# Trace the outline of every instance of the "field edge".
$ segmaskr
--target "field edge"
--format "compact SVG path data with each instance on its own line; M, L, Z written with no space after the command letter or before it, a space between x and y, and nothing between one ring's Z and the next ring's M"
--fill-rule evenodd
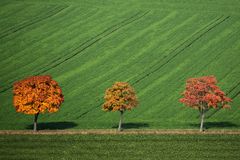
M36 132L29 130L0 130L0 135L240 135L240 130L208 130L201 132L199 130L193 129L180 129L182 130L176 129L169 129L165 130L161 129L155 130L156 129L138 130L131 129L120 131L120 132L114 129L84 129L82 130L40 130Z

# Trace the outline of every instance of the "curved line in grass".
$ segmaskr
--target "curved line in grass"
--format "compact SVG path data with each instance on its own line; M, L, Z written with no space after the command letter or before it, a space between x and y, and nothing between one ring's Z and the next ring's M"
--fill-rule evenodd
M8 89L7 87L6 90L10 89L12 87L9 85L13 85L11 84L20 78L18 77L14 77L14 79L10 79L7 83L5 80L6 85L8 85ZM23 66L28 67L29 64L28 64L21 66L21 68L25 67ZM39 59L36 58L35 60L31 61L31 63L33 63ZM25 73L29 73L27 72L25 72L20 75L24 75ZM13 58L16 59L16 57ZM90 13L89 11L88 13ZM94 11L95 11L95 10L94 9ZM91 11L91 13L92 13L92 12ZM24 54L24 53L23 52L23 54ZM1 92L0 91L0 93L1 93Z
M78 55L88 48L96 43L102 39L106 37L115 32L123 27L132 23L140 19L150 12L151 11L147 11L143 13L141 11L137 13L129 18L126 19L106 29L102 32L95 36L89 39L80 45L76 50L76 52L65 58L61 61L55 64L49 68L46 68L37 72L35 75L43 74L44 73L54 68L55 68L65 62L71 59L77 55ZM1 93L6 91L11 88L11 84L8 85L8 86L1 91L0 92ZM79 50L77 49L82 48ZM15 81L11 82L12 83Z
M31 45L30 49L31 49L34 50L38 49L42 44L43 43L47 43L51 42L51 38L56 38L57 36L61 36L62 33L58 33L56 34L57 27L55 26L61 25L63 21L64 20L60 18L69 18L72 16L72 12L71 15L68 11L68 13L66 16L59 18L53 19L56 21L50 21L55 24L53 25L42 28L42 30L46 29L51 31L49 32L47 31L43 33L47 35L47 37L43 36L36 40L34 38L34 41ZM19 59L17 58L21 58L23 59L28 57L32 55L31 51L32 50L28 51L25 50L29 50L29 47L26 47L21 50L21 51L16 53L13 55L9 56L7 52L6 54L7 58L3 57L4 58L0 60L0 67L1 69L3 65L4 66L12 62L12 60ZM64 29L73 30L73 27L77 27L75 25L79 23L79 19L74 19L74 23L71 23L71 25L66 24L64 27ZM84 20L92 16L88 14L91 13L95 12L93 15L96 14L96 9L86 13L80 16L84 16ZM31 35L31 30L29 34L29 32L26 33L29 35ZM73 11L74 13L73 9L69 12ZM26 54L26 52L28 53L30 54ZM30 62L33 63L33 61ZM17 38L16 40L18 40Z
M108 77L113 73L117 71L117 70L123 66L128 66L128 65L131 61L129 60L133 58L131 58L130 57L128 61L118 65L118 66L113 68L108 72L106 72L102 75L100 77L89 80L89 81L87 80L85 85L83 87L87 88L86 84L97 84L96 81L97 81L101 82L100 81L99 79L103 79L108 76ZM168 36L174 33L179 29L182 29L180 28L185 26L184 25L195 18L196 18L195 16L193 17L189 17L191 18L187 19L181 23L177 29L169 30L168 32L164 32L164 34L162 35L164 38L164 35L168 35ZM165 18L160 21L156 22L152 24L147 28L143 29L146 31L144 32L142 32L139 34L145 33L143 34L147 34L152 30L149 30L153 28L148 28L151 26L157 26L163 22L165 22L165 19L168 19L169 16L170 18L172 14L169 14L169 15L165 17ZM145 52L143 51L141 51L134 54L134 59L140 56ZM118 72L117 75L122 75L120 74L126 71L124 71L120 72ZM160 38L157 40L161 41L162 39ZM157 43L154 45L158 45L158 41ZM151 46L149 47L153 47L155 46ZM117 51L113 51L111 52L115 52ZM70 91L73 92L75 91ZM148 31L147 33L146 30L147 31Z
M125 47L128 45L132 42L133 42L137 41L138 37L139 39L143 36L147 34L148 34L154 30L154 27L158 26L161 24L167 22L165 21L170 21L170 18L176 14L168 14L168 15L164 17L161 21L155 21L139 32L136 33L132 36L118 45L119 46L110 51L114 54L111 54L109 57L109 53L107 56L102 56L93 61L95 62L93 63L91 63L90 67L89 66L87 68L94 67L94 66L97 67L102 62L106 63L107 59L112 59L110 58L114 57L120 53L118 53L116 52L123 50L121 49ZM119 64L118 65L118 66L113 68L108 72L106 72L96 79L96 78L93 79L89 81L87 80L86 84L84 85L85 87L87 83L93 83L98 80L99 80L99 78L102 79L112 73L118 70L121 66L125 66L131 62L130 60L132 60L140 56L145 52L141 50L142 51L135 53L137 54L131 54L131 56L135 58L133 58L129 57L127 62L126 62ZM82 67L79 69L71 74L72 75L77 73L78 74L84 70L82 68L86 68L86 67L81 66ZM120 72L118 72L118 75L122 73ZM154 45L158 45L156 42ZM84 69L85 72L88 69ZM155 46L151 46L149 47L153 47Z
M0 24L2 24L6 21L9 21L9 16L10 18L15 15L22 14L23 10L22 9L24 6L24 10L28 9L30 7L34 5L32 4L18 4L16 5L15 3L13 8L13 6L10 5L13 5L13 4L10 3L9 6L2 6L1 7L0 6L0 10L1 8L2 7L3 8L8 11L6 12L8 13L1 15L0 15L1 17ZM11 6L12 7L8 7L10 6ZM10 10L11 8L11 12ZM3 17L4 15L4 19Z
M68 7L69 6L59 6L61 7L56 7L57 9L54 8L54 9L48 12L47 13L47 14L42 15L34 19L33 19L30 21L23 22L23 23L16 26L14 26L6 30L1 33L0 34L0 39L1 39L14 33L19 31L32 25L39 22L51 17L59 13Z
M150 11L146 12L140 16L137 16L141 13L138 13L130 18L119 23L109 28L108 28L99 34L89 39L83 43L78 47L74 50L72 51L74 52L76 52L69 56L64 58L64 59L61 57L54 61L62 60L59 62L58 62L49 68L47 68L43 70L38 72L38 74L41 74L46 72L60 65L65 62L82 53L83 54L82 52L96 43L102 39L106 37L120 29L125 26L141 18L146 15Z
M11 62L19 58L23 59L22 60L22 61L26 58L31 57L31 56L32 52L31 51L27 53L31 53L31 54L26 54L26 49L28 48L23 49L25 50L20 50L22 51L17 53L19 54L15 54L12 56L10 56L2 61L0 63L1 64L0 68L2 67L3 70L4 66L7 66L8 63L13 63ZM31 63L26 63L22 65L21 64L21 68L28 67L29 67L30 64L34 63L39 60L40 57L35 57L31 59L35 59L30 62ZM55 37L61 35L59 34L53 34L53 36L48 36L47 38L45 37L42 38L44 43L47 43L46 39L47 40L48 40L54 37L55 39ZM33 44L34 48L30 48L33 50L36 50L39 46L41 41L36 43L34 43L38 45L34 45ZM5 82L6 84L10 82L15 82L13 81L17 80L17 77L15 77L15 80L9 80L9 82ZM91 17L87 14L89 13L93 13L92 12L88 12L86 15L86 16ZM23 75L27 72L22 72L21 75ZM76 22L77 24L79 20L75 20ZM4 72L2 69L1 71L4 73ZM35 72L35 70L31 71L34 72ZM9 74L13 74L15 73L11 73ZM68 28L70 27L65 27ZM85 16L85 14L83 15ZM70 26L72 26L71 24Z
M221 17L215 20L214 20L209 24L194 34L196 35L194 35L182 43L167 55L171 55L165 58L168 59L164 62L158 67L152 71L147 73L140 78L132 82L131 81L129 82L133 85L137 84L141 81L146 78L150 75L154 73L159 70L167 64L177 56L189 47L196 41L213 29L231 17L229 16L226 17L222 16ZM160 63L157 63L155 64L149 68L150 70L159 64ZM193 40L190 39L194 38L193 39Z
M220 23L221 23L227 19L229 18L225 17L225 18L224 17L220 17L221 18L217 18L218 19L214 20L214 24L212 21L211 23L207 25L207 28L205 25L204 29L199 29L201 30L196 33L198 33L203 30L204 32L199 36L192 41L191 40L190 44L187 45L187 47L190 46L190 45L201 37L208 32L213 28L216 27L217 24L218 26L219 22L217 21L221 20ZM100 107L101 105L101 103L96 106L92 108L91 108L80 115L77 117L80 118L87 114L93 110ZM180 52L186 49L186 47L181 50L180 51ZM96 101L100 101L100 99L99 99ZM187 42L189 40L188 38ZM225 19L221 19L222 18L223 18Z

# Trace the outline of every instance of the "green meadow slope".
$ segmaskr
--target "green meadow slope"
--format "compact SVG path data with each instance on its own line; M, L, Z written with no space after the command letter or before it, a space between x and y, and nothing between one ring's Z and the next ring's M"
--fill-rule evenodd
M62 129L81 128L112 128L116 126L120 113L106 113L101 110L105 88L109 87L116 81L127 81L135 88L140 102L138 107L134 110L125 114L125 128L197 128L199 119L197 111L185 107L178 102L184 87L186 78L208 75L215 75L219 81L219 86L233 99L232 110L210 110L207 115L207 127L215 129L240 128L240 4L239 0L161 0L157 1L151 0L147 1L141 0L118 1L81 0L77 1L69 0L45 0L41 1L31 0L0 0L0 129L22 129L31 128L32 116L16 113L12 104L12 86L13 82L32 75L50 74L53 78L59 82L65 96L65 101L60 111L54 114L44 114L39 117L40 128Z

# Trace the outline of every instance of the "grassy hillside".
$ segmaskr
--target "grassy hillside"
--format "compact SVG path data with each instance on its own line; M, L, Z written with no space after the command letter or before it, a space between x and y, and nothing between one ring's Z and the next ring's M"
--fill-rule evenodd
M105 88L109 87L116 81L127 81L135 88L140 102L139 107L124 116L127 128L197 128L199 119L197 111L186 108L178 102L180 95L184 88L185 80L190 77L196 77L206 75L215 75L219 81L219 85L234 101L230 110L209 111L207 116L208 128L240 128L240 37L240 2L236 0L170 0L148 1L138 0L124 1L70 0L53 0L35 1L31 0L13 1L1 0L0 6L0 129L28 129L34 117L16 113L12 105L12 83L30 75L50 74L62 86L65 100L59 113L41 115L38 122L47 122L42 126L60 126L56 129L77 128L112 128L117 124L119 113L106 113L101 110Z
M240 143L240 139L239 135L197 135L199 136L189 135L127 135L123 136L111 135L41 135L0 135L0 158L3 159L67 159L81 159L85 160L106 159L129 159L133 160L148 159L146 160L154 159L173 160L177 159L186 160L190 158L193 160L226 160L235 160L240 158L239 151Z

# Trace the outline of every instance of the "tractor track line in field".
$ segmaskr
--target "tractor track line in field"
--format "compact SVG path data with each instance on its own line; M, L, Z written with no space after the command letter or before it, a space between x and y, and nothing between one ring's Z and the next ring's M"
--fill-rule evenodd
M86 41L81 44L72 51L72 52L76 51L80 48L87 44L88 43L92 41L94 41L94 39L95 39L99 36L100 36L112 28L118 25L119 23L113 26L111 27L110 27L107 29L106 29L102 32L93 37L90 38ZM66 56L61 56L63 57L59 57L51 61L49 64L53 64L55 62L60 60L64 58L66 58ZM126 20L124 20L121 22L120 23L124 23L123 22L135 17L136 15L137 17L137 14L141 13L139 12L137 13L128 19ZM48 65L46 66L44 67L46 68L50 66Z
M53 9L42 15L35 17L35 19L34 19L20 23L19 25L13 26L7 29L1 33L0 34L1 35L0 38L4 37L5 36L1 36L8 33L5 32L11 32L9 31L15 32L19 30L29 26L40 21L44 20L46 18L50 17L56 14L62 10L63 9L67 8L69 6L65 7L62 6L61 8L57 7L56 7ZM58 10L60 9L60 11L57 11ZM56 10L57 12L55 12ZM53 15L52 14L53 12Z
M206 119L210 118L214 115L219 111L222 109L220 108L215 109L211 114L210 114L206 116ZM196 117L199 118L200 118L200 116Z
M200 36L196 37L193 41L189 42L191 43L189 44L177 53L164 64L162 65L158 68L154 70L148 75L148 74L144 77L143 78L143 79L149 76L151 74L155 72L160 69L175 57L180 53L186 49L186 48L190 46L196 41L202 37L204 35L214 28L219 25L225 21L229 18L231 17L229 16L225 17L224 19L214 25L212 25L223 17L223 16L219 18L215 21L211 23L205 27L195 34L196 35L202 31L203 31L204 31L201 35L200 33ZM210 118L211 117L219 111L221 109L218 109L216 110L211 114L206 117L206 118ZM185 43L190 39L188 39L179 46L175 49L172 52L172 53L177 50L177 48L180 48ZM204 30L209 27L210 27L209 30L208 28L205 32ZM240 93L240 90L239 92L235 97ZM138 83L137 80L135 84ZM234 89L237 87L236 85ZM142 79L138 80L141 81ZM237 85L240 85L240 81L239 84ZM212 26L211 28L210 26ZM152 66L151 68L153 68Z
M7 19L12 16L18 14L20 11L21 13L21 8L16 9L18 10L14 10L11 12L4 14L4 16L3 20ZM25 9L29 7L29 6L33 6L33 4L26 4L24 5ZM4 6L1 5L1 7L5 8L4 7ZM7 4L9 4L8 1Z
M225 17L225 18L220 21L219 21L223 16L215 20L205 27L201 29L191 37L182 43L172 51L168 54L170 55L174 53L176 51L183 46L184 46L182 49L181 49L166 61L161 65L157 68L150 72L146 74L132 83L132 85L134 85L138 83L149 76L150 75L154 73L162 68L167 64L181 53L188 48L194 43L210 31L216 27L221 24L225 21L231 17L229 16ZM199 36L198 36L191 41L185 46L183 45L186 44L189 40L190 39L199 34ZM155 67L158 64L156 64L151 67L150 68L150 69ZM203 32L203 33L200 32L204 31Z
M37 19L33 20L35 21L30 21L30 23L26 24L28 23L21 24L25 26L23 26L20 28L14 28L12 29L17 29L9 34L3 35L5 36L0 35L0 39L9 35L22 29L34 24L46 19L51 17L59 13L63 10L69 7L70 6L66 6L64 7L59 8L49 11L48 14L53 12L53 14L43 17L41 17ZM14 82L15 82L15 80L10 82L8 83L10 83L6 88L1 91L0 92L1 93L6 91L10 89L11 88L11 84ZM56 11L57 9L57 12L55 12L53 11Z
M2 32L1 34L0 32L0 39L1 39L14 33L19 31L32 25L39 22L51 17L59 13L63 10L67 8L68 6L64 7L63 7L55 9L50 11L45 15L39 17L31 21L26 21L28 22L23 23L18 26L13 27L7 30Z
M240 84L240 82L237 83L237 84L228 91L226 95L230 94L231 92L237 88Z
M235 99L240 93L240 91L238 91L233 97L232 95L232 99Z
M215 111L206 117L207 118L209 118L216 114L216 113L222 109L223 108L219 108L215 110L213 110ZM240 85L240 81L239 83L236 84L238 85L236 85L225 94L228 95L235 89ZM240 91L238 91L235 95L230 98L232 99L236 98L236 95L237 97L240 93Z
M93 107L81 114L76 118L78 119L82 117L95 109L100 108L100 106L103 104L101 103L100 103L96 105L98 107ZM98 99L98 101L99 101L99 100Z
M144 79L150 75L154 73L163 67L178 55L183 51L189 47L196 41L199 39L208 32L214 28L218 25L225 21L227 19L231 17L229 16L225 18L219 22L218 22L220 19L224 16L221 16L221 17L216 20L215 20L209 24L205 27L201 29L191 37L182 43L172 51L168 54L170 55L176 51L180 48L186 43L193 37L198 34L203 30L204 32L200 34L201 35L197 37L187 45L175 54L168 60L159 67L151 72L146 74L146 75L132 83L135 84L139 82ZM156 64L152 66L151 65L150 69L155 67L158 64ZM211 27L209 29L206 28L212 25L214 26ZM216 23L216 24L214 25L213 25L214 23ZM208 30L205 31L204 30L206 29ZM216 22L217 22L219 23L217 23Z
M5 81L5 83L6 85L11 84L19 79L20 78L14 77L16 78L8 81ZM20 66L23 67L30 65L29 64L29 63L27 64ZM40 69L36 69L31 72L33 73L39 70ZM22 75L27 75L25 74L30 72L22 72ZM85 14L84 15L84 16L90 14L88 13L92 13L93 12L88 12ZM32 63L36 62L34 61L36 60L32 61L30 62ZM13 56L8 57L10 58ZM96 11L95 9L94 11ZM16 56L15 58L17 58ZM0 63L1 63L1 62L0 61Z
M50 64L62 59L63 60L59 62L50 67L47 65L48 68L43 69L45 70L41 70L35 74L33 75L39 75L44 73L54 68L55 68L65 62L69 60L83 52L85 50L93 45L99 41L107 36L108 36L113 33L125 26L134 22L140 19L149 13L151 11L147 11L141 14L141 11L126 19L104 30L104 31L97 35L91 38L83 43L78 47L75 49L73 50L75 51L82 47L84 47L79 51L78 51L70 56L66 58L67 57L64 57L65 59L62 57L58 57L60 58L54 60L49 63ZM2 93L12 88L11 85L14 81L12 81L6 88L0 91L0 93Z
M44 70L39 72L38 74L41 74L46 72L54 68L55 68L65 62L69 60L83 52L85 50L93 45L102 39L108 36L122 28L129 24L130 24L140 19L150 12L151 11L147 11L140 16L137 16L141 13L140 12L129 18L125 20L121 21L121 22L106 29L104 31L97 35L91 38L80 45L80 46L73 50L74 54L73 54L68 57L62 58L64 57L59 57L59 58L51 62L55 62L58 61L62 59L64 60L61 61L59 62L49 68L47 68Z

